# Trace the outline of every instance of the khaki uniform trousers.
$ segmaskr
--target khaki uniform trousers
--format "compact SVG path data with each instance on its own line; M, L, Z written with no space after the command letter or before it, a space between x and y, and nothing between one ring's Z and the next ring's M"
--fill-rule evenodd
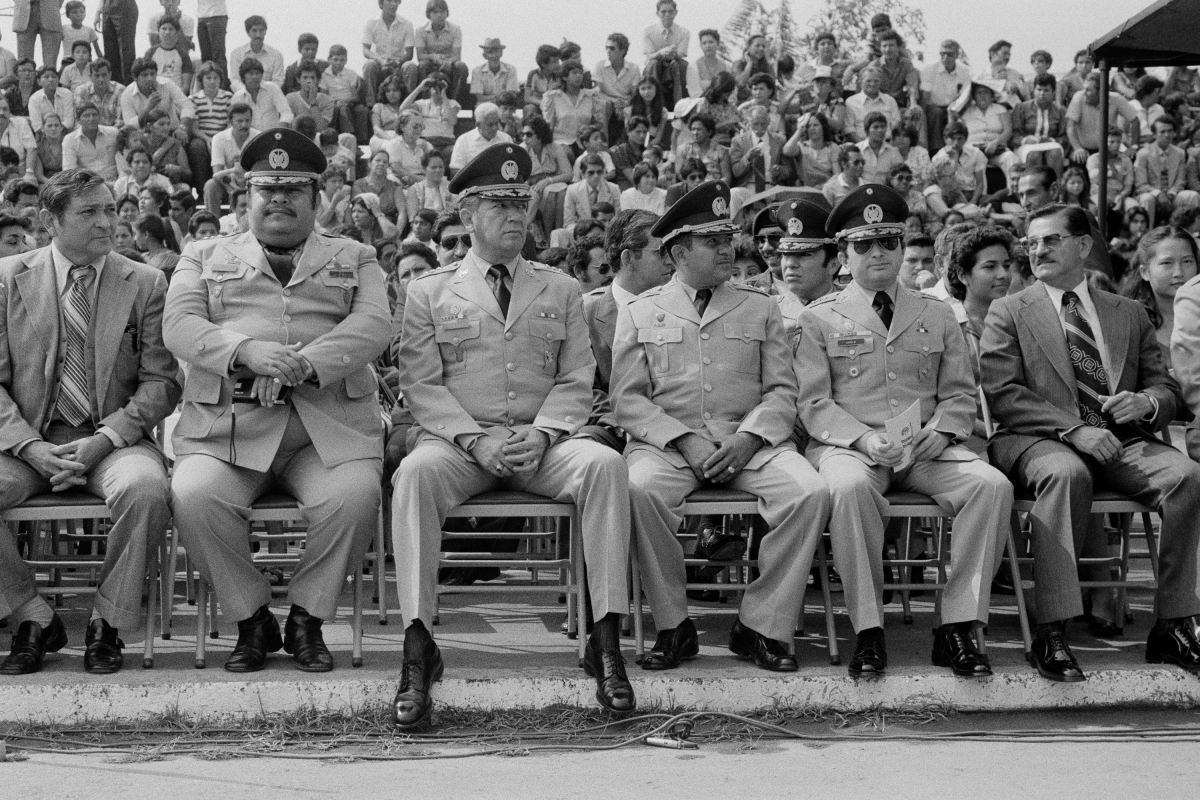
M448 512L474 495L500 488L530 492L577 505L588 584L595 620L609 613L625 613L628 606L628 557L630 522L627 472L622 457L609 448L591 441L564 438L547 450L536 473L500 479L484 471L464 450L441 439L425 438L404 459L393 477L393 537L400 611L405 627L419 619L429 628L437 606L436 589L443 525Z
M306 609L313 616L326 621L334 618L348 572L359 565L379 523L382 466L380 458L367 458L324 467L297 413L292 409L279 448L267 473L232 465L206 454L183 455L177 462L170 487L176 527L189 555L196 559L202 576L212 585L228 618L242 621L271 600L270 582L251 562L248 516L252 502L274 488L299 500L301 516L307 525L306 545L288 588L289 601Z
M744 592L739 615L744 625L776 641L790 641L795 633L814 552L829 519L830 501L827 486L808 461L793 450L782 448L759 469L745 469L722 486L759 496L759 512L771 530L760 542L758 554L759 576ZM642 583L658 631L676 627L687 618L686 577L683 548L676 537L686 496L701 485L689 468L675 467L656 451L640 448L629 453L630 493Z
M162 539L170 519L167 475L161 454L146 441L115 450L100 461L87 475L85 490L105 500L113 516L106 542L106 553L94 602L94 610L112 626L121 629L137 629L142 621L142 599L149 555ZM0 529L0 619L37 596L35 577L18 554L14 537ZM8 454L0 454L0 508L12 508L34 495L52 491L49 482L26 463ZM56 424L47 431L46 439L53 444L63 444L91 433Z
M829 485L833 508L829 524L834 562L843 582L846 604L855 632L883 625L883 603L884 493L890 489L923 493L935 499L941 508L954 514L949 575L942 599L941 622L945 624L987 619L991 585L1005 541L1013 500L1013 486L1002 473L982 461L921 461L898 472L879 466L871 466L850 453L835 453L824 458L819 472Z

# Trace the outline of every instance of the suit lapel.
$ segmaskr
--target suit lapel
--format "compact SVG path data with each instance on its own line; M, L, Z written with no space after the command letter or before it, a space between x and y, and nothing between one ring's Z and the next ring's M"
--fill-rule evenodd
M500 311L498 303L473 260L464 260L458 264L457 271L449 286L454 293L484 310L502 324L506 321Z
M892 324L888 332L887 342L892 342L911 325L918 320L924 308L922 303L903 288L898 288Z
M888 330L871 305L863 291L853 284L844 288L835 303L839 313L876 334L886 339L888 335Z
M94 303L94 325L95 389L98 406L102 404L117 357L125 326L128 322L138 289L133 279L133 270L110 255L105 261Z
M315 274L331 262L340 250L335 251L334 244L313 233L307 240L289 283L291 285L298 283ZM349 265L346 269L353 269Z
M275 275L268 262L262 247L253 237L250 233L243 233L234 237L224 245L227 254L225 258L231 258L242 262L258 270L267 276L274 278Z
M1100 326L1109 358L1109 365L1112 370L1111 387L1119 387L1129 351L1129 337L1130 331L1115 299L1105 292L1092 291L1093 304L1096 308Z
M50 246L32 254L24 263L27 268L15 276L15 284L28 313L28 319L34 327L37 335L31 345L43 350L45 385L50 386L53 381L58 348L60 318L57 283Z
M738 306L745 300L745 294L734 289L726 282L713 289L713 294L703 316L702 327L711 323Z
M506 322L506 330L520 317L533 301L546 287L547 283L543 276L523 259L519 259L516 263L513 277L513 289L508 316Z
M1051 364L1073 394L1077 392L1074 373L1060 319L1043 284L1038 283L1023 294L1021 316L1030 327L1034 334L1034 339L1047 356Z
M615 323L618 311L611 286L605 288L605 290L595 308L594 319L597 326L603 335L605 342L612 342L615 336Z
M701 319L692 301L683 287L676 279L672 279L654 299L656 305L675 315L692 321L699 325L701 324Z

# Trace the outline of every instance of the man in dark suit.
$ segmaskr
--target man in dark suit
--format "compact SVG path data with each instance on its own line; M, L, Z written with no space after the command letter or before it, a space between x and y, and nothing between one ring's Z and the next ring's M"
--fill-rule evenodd
M1086 213L1081 208L1052 205L1031 213L1027 230L1030 256L1037 284L992 304L981 342L981 375L992 415L1002 427L991 439L992 462L1010 475L1019 493L1034 496L1030 517L1036 569L1037 628L1030 660L1044 678L1073 683L1086 679L1065 639L1065 621L1083 612L1075 557L1086 538L1094 488L1112 489L1156 509L1162 519L1155 623L1147 640L1146 659L1152 663L1172 663L1194 672L1200 671L1200 647L1189 618L1200 612L1197 578L1200 502L1200 465L1153 437L1173 419L1181 403L1178 384L1168 375L1152 324L1138 302L1088 287L1086 260L1092 245Z
M42 190L39 218L53 236L50 246L0 261L0 479L0 508L10 508L37 494L79 487L106 500L113 517L92 615L86 631L84 665L87 672L113 673L123 665L119 628L136 628L142 619L141 602L148 557L169 521L168 484L163 455L154 441L153 428L173 410L181 395L176 362L163 343L161 325L167 284L161 272L112 253L116 208L113 195L101 176L88 170L68 170L53 177ZM37 593L33 576L23 563L11 536L0 533L0 617L9 617L16 628L11 654L0 664L0 674L24 674L39 671L45 653L60 650L68 642L62 620Z

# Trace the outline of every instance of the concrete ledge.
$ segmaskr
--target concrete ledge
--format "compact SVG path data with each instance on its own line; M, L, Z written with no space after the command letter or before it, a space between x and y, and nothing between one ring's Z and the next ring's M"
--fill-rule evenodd
M965 711L1013 711L1118 707L1192 708L1200 706L1200 679L1173 668L1148 668L1141 670L1106 670L1093 673L1083 684L1052 684L1031 671L1004 673L982 680L961 679L938 671L913 671L873 681L856 680L845 676L727 677L649 676L635 668L631 675L640 709L670 708L748 713L780 706L830 711L902 710L935 707ZM56 725L145 720L169 713L197 722L230 722L304 708L347 713L390 702L396 688L396 679L380 676L367 679L275 680L201 682L154 682L26 684L13 680L0 684L0 722ZM479 710L536 709L560 704L594 709L595 682L575 671L548 669L499 674L467 669L435 686L437 706Z

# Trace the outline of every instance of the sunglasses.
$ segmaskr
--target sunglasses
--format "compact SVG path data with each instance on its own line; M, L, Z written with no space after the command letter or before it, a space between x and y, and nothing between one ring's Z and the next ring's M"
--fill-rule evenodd
M457 248L461 242L462 246L470 248L471 244L471 240L470 235L465 233L460 235L455 235L443 236L440 240L440 246L445 250L453 250Z
M534 137L535 133L531 130L522 130L521 134L523 138L530 138Z
M901 243L901 238L898 236L888 236L884 237L853 242L853 247L855 252L860 255L865 255L871 252L872 248L877 244L887 251L894 251L898 249Z
M763 235L755 237L755 239L760 246L764 244L770 244L773 246L778 246L782 237L781 235Z

